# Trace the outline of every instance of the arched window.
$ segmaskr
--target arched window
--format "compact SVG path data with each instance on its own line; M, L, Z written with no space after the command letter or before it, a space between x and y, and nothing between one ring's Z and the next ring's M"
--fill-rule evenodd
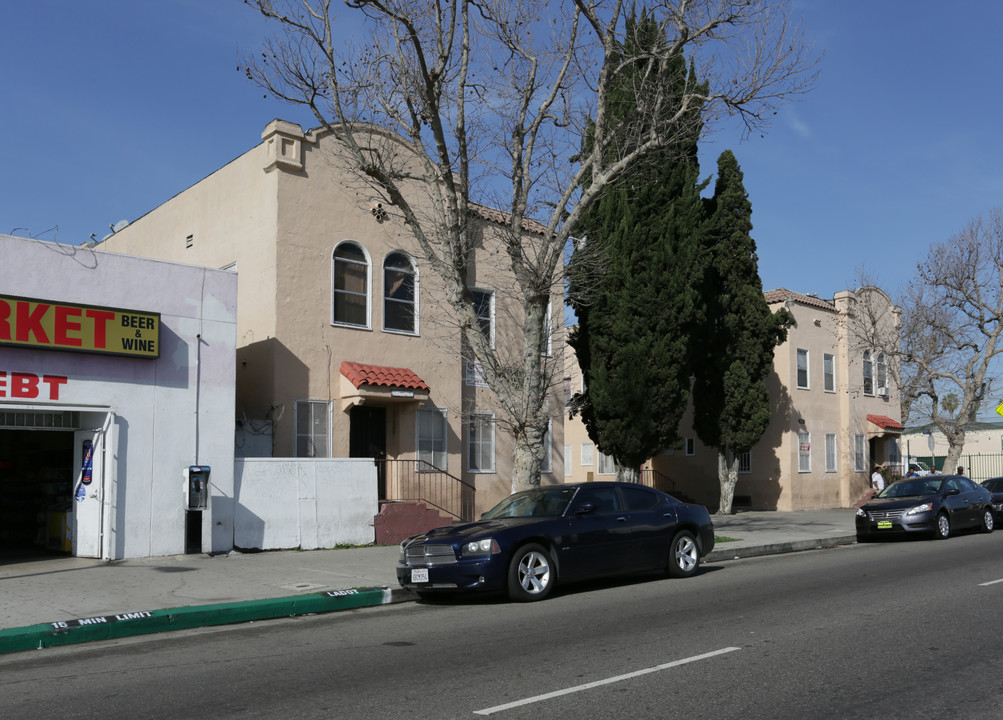
M384 265L384 315L383 322L385 330L413 333L417 332L417 319L416 306L417 290L416 273L409 257L403 253L396 252L387 256Z
M333 323L365 327L369 327L369 264L365 251L354 243L345 242L336 248L333 255L334 270L333 305Z
M878 395L887 395L888 386L887 377L887 365L886 358L884 353L878 353L876 359L876 387Z
M873 370L873 364L872 355L870 350L864 350L862 363L863 367L863 393L866 395L874 395Z

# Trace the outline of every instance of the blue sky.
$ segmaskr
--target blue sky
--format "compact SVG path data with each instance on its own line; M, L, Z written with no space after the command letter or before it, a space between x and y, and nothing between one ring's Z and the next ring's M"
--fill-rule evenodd
M703 147L702 168L710 175L722 150L732 148L742 168L751 200L764 289L786 288L827 297L851 285L862 267L893 295L908 284L931 243L945 241L973 218L1002 203L1000 71L1003 67L1003 46L995 37L1003 21L1003 4L987 0L893 2L889 0L799 0L795 6L816 49L825 53L816 90L781 112L769 134L740 143L737 128L722 129ZM277 116L312 127L314 121L300 110L267 99L236 70L241 56L256 49L270 27L237 0L33 0L7 4L0 55L3 107L0 123L7 165L0 183L0 231L75 244L108 234L110 223L139 217L255 145L266 123Z

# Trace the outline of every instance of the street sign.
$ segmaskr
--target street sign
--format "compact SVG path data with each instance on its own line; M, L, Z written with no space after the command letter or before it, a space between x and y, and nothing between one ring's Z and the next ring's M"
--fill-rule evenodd
M1000 415L1003 416L1003 403L1000 404L1000 405L995 408L995 412Z

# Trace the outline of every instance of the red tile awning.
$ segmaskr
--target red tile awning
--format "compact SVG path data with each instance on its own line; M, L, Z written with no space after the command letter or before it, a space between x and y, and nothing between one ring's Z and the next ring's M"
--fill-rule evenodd
M904 425L886 416L873 414L867 414L867 420L882 429L885 430L900 432L904 430Z
M430 390L428 385L410 369L380 366L350 362L341 362L340 373L349 380L355 388L365 385L421 390Z

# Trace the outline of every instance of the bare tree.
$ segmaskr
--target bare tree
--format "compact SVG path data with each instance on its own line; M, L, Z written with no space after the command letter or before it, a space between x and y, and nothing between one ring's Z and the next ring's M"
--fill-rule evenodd
M892 345L872 335L866 341L896 360L888 368L898 373L903 405L903 419L928 418L944 435L950 445L944 468L956 468L963 449L967 427L973 422L982 403L989 397L999 355L1003 352L1000 340L1003 329L1003 213L996 208L985 217L976 218L946 242L933 244L922 262L917 265L918 275L902 299L902 320L900 338ZM874 319L869 317L859 328L873 327ZM868 318L865 311L858 319Z
M538 484L548 418L544 405L554 362L541 355L548 304L560 282L562 253L583 213L614 179L621 178L650 153L670 146L694 106L701 107L707 127L728 116L738 117L748 131L764 129L778 105L807 90L813 81L815 58L808 53L799 28L790 22L789 0L666 0L650 7L668 37L643 58L665 65L681 54L693 61L703 85L674 90L659 80L666 74L654 72L636 88L637 111L612 118L604 112L606 92L637 58L622 58L625 7L622 0L346 0L337 19L332 0L244 0L264 16L279 23L281 31L246 68L248 77L275 97L310 108L319 124L339 140L345 165L411 232L425 261L441 277L466 343L503 409L515 437L513 489ZM521 307L521 339L514 357L502 356L480 331L468 274L475 242L491 242L508 263ZM493 237L478 232L473 194L483 204L505 210L505 231ZM349 35L369 34L355 47ZM585 132L590 133L590 150L583 152Z

